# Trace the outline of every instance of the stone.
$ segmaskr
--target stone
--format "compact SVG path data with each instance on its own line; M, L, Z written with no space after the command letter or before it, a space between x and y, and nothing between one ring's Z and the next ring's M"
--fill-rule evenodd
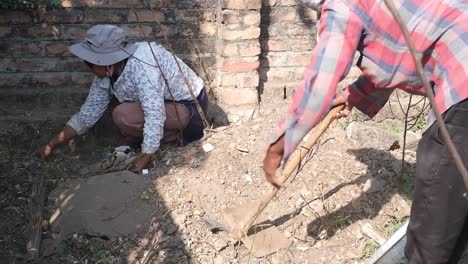
M174 220L174 223L179 226L181 226L185 224L186 219L186 215L181 215L177 216Z
M218 252L224 249L229 246L228 245L227 242L222 239L218 239L214 241L213 246Z
M166 232L169 236L170 235L176 232L177 230L177 226L171 223L169 224L167 224L166 227Z
M222 264L226 263L224 257L221 255L217 255L214 259L214 261L213 259L214 264Z
M308 250L309 250L309 246L305 245L300 245L296 247L297 249L304 252Z
M362 226L361 230L363 234L364 234L376 242L380 245L382 245L385 243L386 239L380 232L376 231L370 223L366 223Z
M252 255L258 258L267 256L274 253L278 252L279 250L289 248L292 242L284 237L282 233L273 225L266 224L259 228L261 230L249 236L243 238L242 242L246 248L252 251Z
M205 153L206 152L211 152L214 148L215 147L211 144L207 143L202 146L202 147Z
M367 179L362 188L363 192L370 194L373 193L380 191L384 186L384 182L383 181L376 178L372 178L368 180Z

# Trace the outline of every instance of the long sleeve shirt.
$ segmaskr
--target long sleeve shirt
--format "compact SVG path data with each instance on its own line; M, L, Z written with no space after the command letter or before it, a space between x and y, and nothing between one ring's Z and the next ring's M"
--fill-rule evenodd
M284 134L285 142L283 158L287 159L303 138L323 117L330 109L332 101L335 96L337 83L346 76L351 66L355 52L359 51L361 55L357 65L364 73L357 81L343 90L342 94L353 105L372 118L385 105L392 91L398 88L414 94L425 95L425 91L420 80L403 36L397 23L382 1L366 0L324 0L321 19L318 35L320 40L314 49L310 62L305 71L304 82L295 93L287 114L274 134L273 143ZM424 68L425 74L434 85L433 89L437 106L443 112L468 97L468 2L464 0L393 0L408 29Z
M178 67L173 55L161 46L151 42L151 45L163 72L168 82L169 87L167 87L160 70L158 69L150 48L147 42L135 43L139 46L136 51L128 60L122 73L111 87L109 78L95 78L91 86L90 91L86 99L79 112L70 119L67 124L75 130L80 135L84 133L98 121L108 107L110 101L113 96L120 102L140 102L144 115L145 124L144 122L142 152L150 154L156 152L159 147L163 134L163 127L165 119L165 112L164 101L173 99L178 101L183 100L193 100L181 75ZM193 89L196 97L204 87L202 79L195 74L187 65L177 58L184 74Z

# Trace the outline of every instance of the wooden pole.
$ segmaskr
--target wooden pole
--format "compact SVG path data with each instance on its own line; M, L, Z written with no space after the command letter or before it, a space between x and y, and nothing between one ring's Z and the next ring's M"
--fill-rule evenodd
M298 167L302 160L329 126L339 112L344 109L344 105L340 105L331 109L327 116L322 120L320 124L313 129L308 135L307 140L297 147L288 160L283 169L281 177L281 182L285 183L290 176ZM237 228L233 228L231 232L231 236L240 240L243 236L247 234L249 229L280 189L272 186L272 189L264 194L255 205L252 211L245 213L247 221L239 223L237 224L241 225Z

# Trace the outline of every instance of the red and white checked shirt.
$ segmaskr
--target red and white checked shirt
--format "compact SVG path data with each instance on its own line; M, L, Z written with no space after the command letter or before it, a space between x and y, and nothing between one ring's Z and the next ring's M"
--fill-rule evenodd
M358 51L362 54L357 64L364 74L356 81L341 92L350 103L372 118L384 106L393 90L398 88L413 94L425 95L425 91L420 80L403 36L396 22L382 0L324 0L319 32L319 43L315 46L310 62L305 71L305 81L296 92L287 114L274 134L274 141L284 134L285 138L284 159L288 157L304 137L324 116L330 109L332 101L335 96L337 83L346 76L352 64L355 52ZM395 5L406 24L423 64L426 76L433 82L436 104L442 112L468 97L468 0L394 0Z

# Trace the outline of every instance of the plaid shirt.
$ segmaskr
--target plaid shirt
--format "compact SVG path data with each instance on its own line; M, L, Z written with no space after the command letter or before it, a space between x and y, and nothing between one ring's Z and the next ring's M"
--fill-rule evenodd
M368 0L326 0L323 5L319 33L319 43L315 46L310 62L305 71L305 81L295 93L287 114L274 134L274 143L283 133L285 137L284 156L286 160L302 139L327 113L335 96L337 83L346 76L352 64L355 52L359 51L361 56L357 63L363 74L355 83L343 89L342 94L353 105L372 118L384 106L393 90L398 88L414 94L424 95L425 91L420 80L402 34L397 23L382 1ZM434 91L437 105L442 112L468 97L468 2L464 0L393 0L407 27L424 66L425 74L434 85Z

